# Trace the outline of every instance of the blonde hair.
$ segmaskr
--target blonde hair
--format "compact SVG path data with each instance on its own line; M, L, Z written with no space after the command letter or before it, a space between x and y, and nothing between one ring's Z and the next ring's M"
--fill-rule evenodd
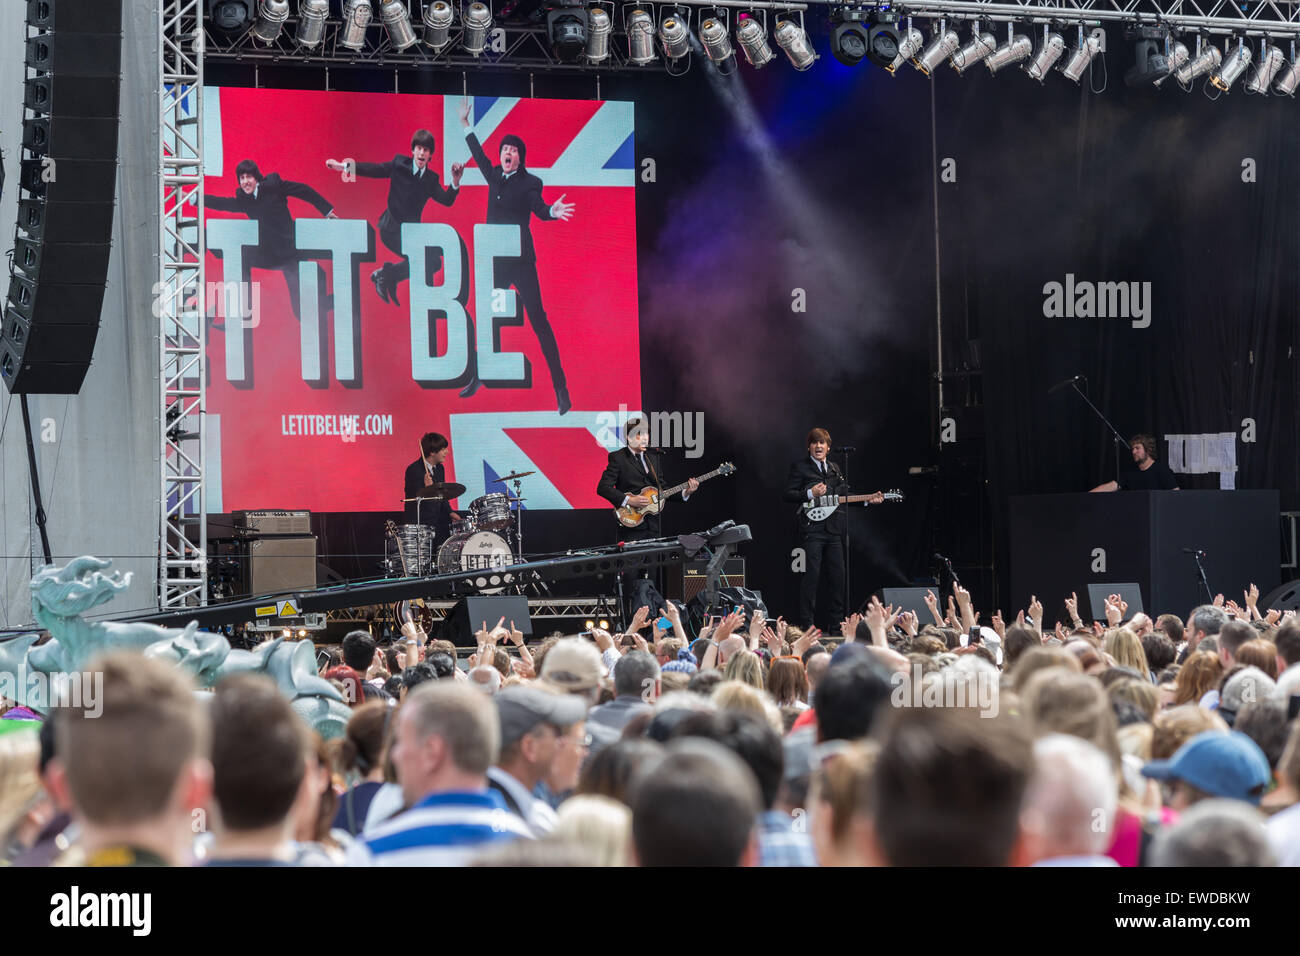
M39 773L40 748L38 734L24 730L0 736L0 846L19 825L41 790L41 781Z
M1150 670L1141 642L1134 631L1127 627L1113 628L1106 633L1104 649L1114 660L1118 666L1131 668L1146 678Z
M1147 680L1140 680L1133 678L1115 680L1106 688L1111 701L1125 700L1135 705L1143 714L1147 721L1152 721L1160 708L1159 690Z
M1213 730L1228 731L1228 726L1218 714L1191 704L1172 707L1161 712L1154 720L1150 755L1153 760L1168 759L1189 739L1205 731Z
M762 662L758 656L751 651L743 650L729 658L723 670L723 676L725 680L737 680L761 690L766 690L766 682L763 670Z
M557 812L557 824L550 835L551 839L582 847L592 855L597 865L617 867L629 866L628 852L631 841L631 812L628 807L611 798L598 795L574 795L561 804Z
M728 710L747 713L764 721L780 735L784 734L784 726L779 710L769 696L763 691L737 680L725 680L717 685L710 696L710 700L721 710Z

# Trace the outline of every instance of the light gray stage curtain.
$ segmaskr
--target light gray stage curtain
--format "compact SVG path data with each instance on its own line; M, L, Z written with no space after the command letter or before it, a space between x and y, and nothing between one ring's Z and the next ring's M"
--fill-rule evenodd
M160 494L158 424L160 409L158 322L153 315L153 288L158 279L160 179L159 169L158 8L154 0L130 0L124 4L117 202L107 287L93 363L79 396L31 396L30 403L41 490L55 562L86 553L113 558L115 568L133 572L132 586L103 611L109 613L156 606ZM4 627L20 627L32 621L28 583L33 570L43 562L35 522L20 401L0 388L0 503L0 558L3 562L0 614ZM0 139L7 175L0 211L0 235L13 235L20 153L26 3L0 2ZM7 295L8 275L0 276Z

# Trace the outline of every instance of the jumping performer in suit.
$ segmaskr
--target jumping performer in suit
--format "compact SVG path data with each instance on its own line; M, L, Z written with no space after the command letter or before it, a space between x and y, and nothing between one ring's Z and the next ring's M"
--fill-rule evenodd
M369 178L388 179L390 184L386 208L379 221L380 236L385 245L401 258L396 262L387 262L370 276L382 300L401 306L396 290L399 284L409 278L409 257L403 254L401 244L401 227L404 222L420 222L425 205L431 199L449 208L456 200L464 164L453 164L451 188L443 188L437 175L427 167L437 144L429 130L419 129L412 135L410 156L398 155L386 163L356 162L354 168L357 175ZM426 257L426 282L431 284L433 277L441 266L441 254L431 252ZM337 171L347 171L346 163L331 159L326 162L327 167Z
M512 224L520 227L521 254L518 258L495 260L495 288L515 288L546 360L556 395L558 411L562 415L572 408L556 340L542 303L535 252L529 224L533 215L544 221L570 220L576 204L564 202L563 195L549 206L542 198L542 181L526 169L526 144L516 135L505 135L500 150L500 165L493 165L475 135L469 131L470 100L462 102L459 116L470 151L489 186L486 222L490 224ZM475 370L470 381L460 393L461 397L472 396L482 384Z

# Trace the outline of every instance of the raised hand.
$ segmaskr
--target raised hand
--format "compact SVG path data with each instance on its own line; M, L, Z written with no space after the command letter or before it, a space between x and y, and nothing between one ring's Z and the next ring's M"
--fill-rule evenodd
M780 655L784 644L783 640L769 627L764 627L762 633L763 640L766 645L771 656L776 657Z
M1000 609L991 617L991 625L1000 638L1005 638L1005 623Z
M1081 625L1082 621L1078 612L1078 602L1077 593L1072 592L1070 597L1064 602L1072 623L1077 626Z
M631 622L626 630L626 633L636 633L645 628L648 624L650 611L648 606L641 606L635 611Z
M517 629L514 621L511 621L509 635L511 641L517 646L522 647L524 642L524 636L523 632Z
M1216 594L1213 600L1213 606L1218 607L1222 607L1224 603L1224 595L1220 593Z
M451 183L453 188L458 188L460 184L465 165L464 163L453 163L451 170Z
M904 611L899 617L899 624L908 635L912 637L916 636L918 632L918 620L916 614L910 611Z
M463 97L458 112L459 120L462 127L468 129L470 125L469 119L471 108L471 100L467 97Z
M858 623L861 619L861 615L856 613L841 622L840 627L841 636L847 640L851 640L855 637Z
M567 221L572 217L573 212L576 208L574 203L564 203L564 193L550 208L550 215L556 219Z

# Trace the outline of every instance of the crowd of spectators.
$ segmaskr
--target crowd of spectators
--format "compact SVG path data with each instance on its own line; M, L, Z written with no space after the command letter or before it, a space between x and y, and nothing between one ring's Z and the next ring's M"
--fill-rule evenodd
M390 647L359 630L321 653L321 672L352 705L345 734L326 743L309 730L267 677L235 675L200 695L182 670L147 656L115 651L91 665L104 678L100 713L58 707L35 729L0 735L0 853L18 865L391 866L421 865L1102 866L1300 865L1300 624L1294 614L1260 613L1253 587L1242 605L1220 599L1180 617L1132 615L1118 595L1107 601L1105 621L1083 621L1074 595L1064 601L1068 619L1047 627L1037 598L1011 621L994 612L984 627L968 593L956 586L945 611L930 593L928 622L872 600L831 635L740 611L708 620L692 635L677 605L639 609L623 633L554 634L530 645L512 622L482 623L469 659L408 623Z

